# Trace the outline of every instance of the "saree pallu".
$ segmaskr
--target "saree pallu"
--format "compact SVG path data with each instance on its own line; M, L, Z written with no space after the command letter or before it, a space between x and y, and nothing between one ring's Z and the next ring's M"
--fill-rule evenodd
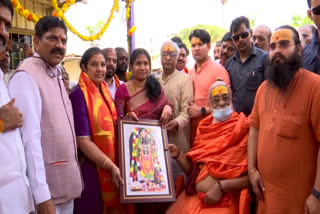
M79 85L84 95L87 107L88 117L90 125L91 135L92 140L103 153L110 158L110 159L116 166L118 161L116 156L117 152L117 140L115 134L115 126L117 119L117 113L111 95L105 82L100 83L100 91L93 83L86 73L82 72L79 81ZM104 209L104 213L133 213L127 211L125 205L120 205L120 198L119 191L112 182L112 174L97 165L97 172L99 183Z

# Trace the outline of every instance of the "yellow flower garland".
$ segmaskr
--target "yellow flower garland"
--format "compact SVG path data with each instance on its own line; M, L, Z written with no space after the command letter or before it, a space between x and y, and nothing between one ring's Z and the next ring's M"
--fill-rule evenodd
M64 15L65 12L69 9L71 5L75 4L76 0L67 0L65 4L60 8L59 8L57 0L52 0L51 4L55 11L52 15L61 18L72 33L76 34L78 37L85 41L93 41L100 38L102 36L109 26L111 22L114 17L114 11L120 12L119 11L119 0L114 0L114 3L112 9L111 9L109 17L104 25L101 29L97 34L91 36L87 36L83 35L76 30L74 28L69 22ZM20 4L19 0L11 0L11 2L15 10L29 21L34 21L32 22L37 23L38 21L42 16L38 16L37 14L33 13L26 9ZM133 0L127 0L126 11L126 16L128 22L130 15L131 2L135 1ZM130 36L135 32L136 28L134 25L128 32L128 36Z
M133 0L126 0L126 19L127 23L130 17L131 6L131 2L135 1Z
M64 12L58 6L57 0L52 0L52 5L56 12L57 12L57 16L64 20L65 23L72 33L76 34L78 37L85 41L93 41L100 38L102 36L109 26L110 23L114 16L114 13L115 9L118 13L119 11L119 0L114 0L114 3L112 8L108 19L104 25L98 33L89 37L81 34L76 30L74 28L65 17L64 14Z

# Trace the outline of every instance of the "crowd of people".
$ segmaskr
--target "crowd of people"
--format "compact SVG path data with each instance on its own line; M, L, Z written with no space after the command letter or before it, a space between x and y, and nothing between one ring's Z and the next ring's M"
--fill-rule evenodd
M0 213L77 214L99 213L118 214L150 213L231 214L316 214L320 213L320 155L319 151L320 135L320 0L308 0L308 15L315 25L307 25L296 29L288 25L279 26L273 32L265 24L251 29L249 19L243 16L233 19L230 29L214 47L214 56L210 58L211 40L209 33L204 29L194 29L189 36L192 56L196 62L191 70L186 67L189 50L178 36L163 42L160 52L162 70L160 74L151 74L151 57L145 49L138 48L129 53L123 48L90 48L83 53L80 62L81 73L77 87L69 88L69 76L61 64L65 56L68 39L66 25L61 19L51 16L43 16L35 26L34 49L27 49L27 56L14 71L9 69L9 58L12 45L8 38L14 12L10 0L0 0L0 151L1 155L0 172ZM158 120L167 130L169 143L165 148L170 154L176 193L176 201L172 203L152 203L120 204L119 186L125 184L119 170L118 153L117 121L124 117L137 121L141 119Z

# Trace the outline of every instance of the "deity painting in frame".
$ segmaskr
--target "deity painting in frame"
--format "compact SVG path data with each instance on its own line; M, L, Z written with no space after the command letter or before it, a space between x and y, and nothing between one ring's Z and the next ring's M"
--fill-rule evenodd
M164 150L167 144L167 134L165 128L156 120L143 120L135 121L127 118L119 119L118 125L119 141L119 165L121 177L124 179L124 185L120 185L120 203L137 203L160 202L171 202L176 200L175 192L169 153Z

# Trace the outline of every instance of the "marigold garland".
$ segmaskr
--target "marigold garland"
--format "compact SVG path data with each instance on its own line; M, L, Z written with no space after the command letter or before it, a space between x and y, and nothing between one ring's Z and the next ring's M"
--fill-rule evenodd
M76 0L66 0L65 4L60 8L59 8L57 0L52 0L51 4L55 11L52 15L60 18L64 21L69 30L80 38L85 41L93 41L100 38L104 33L110 25L111 21L114 17L114 13L115 11L119 12L119 0L114 0L114 3L109 16L105 24L104 25L97 34L91 36L87 36L83 35L76 30L74 28L69 22L64 15L65 12L69 9L71 5L75 4ZM42 16L38 16L37 14L33 13L26 9L20 4L19 0L11 0L14 9L21 15L29 21L31 21L35 23L37 23ZM135 1L133 0L126 0L126 17L128 22L130 15L131 2ZM128 32L128 36L130 36L136 31L136 27L134 25Z
M126 19L127 23L130 17L131 5L131 4L134 0L126 0Z
M42 17L37 15L33 13L32 13L28 10L23 7L18 0L11 0L12 5L15 11L21 15L21 16L25 17L28 21L33 21L31 22L37 23L39 19L40 18Z
M136 26L133 26L133 28L132 26L128 32L128 36L132 36L132 35L136 30Z
M111 9L109 17L104 25L98 33L94 35L88 36L83 35L76 30L74 28L69 22L64 15L64 12L58 6L57 0L52 0L52 5L56 12L57 17L59 17L64 20L65 23L72 33L73 33L83 40L86 41L93 41L100 38L108 28L111 21L114 17L114 13L115 9L118 13L119 11L119 0L114 0L114 3L112 9Z

